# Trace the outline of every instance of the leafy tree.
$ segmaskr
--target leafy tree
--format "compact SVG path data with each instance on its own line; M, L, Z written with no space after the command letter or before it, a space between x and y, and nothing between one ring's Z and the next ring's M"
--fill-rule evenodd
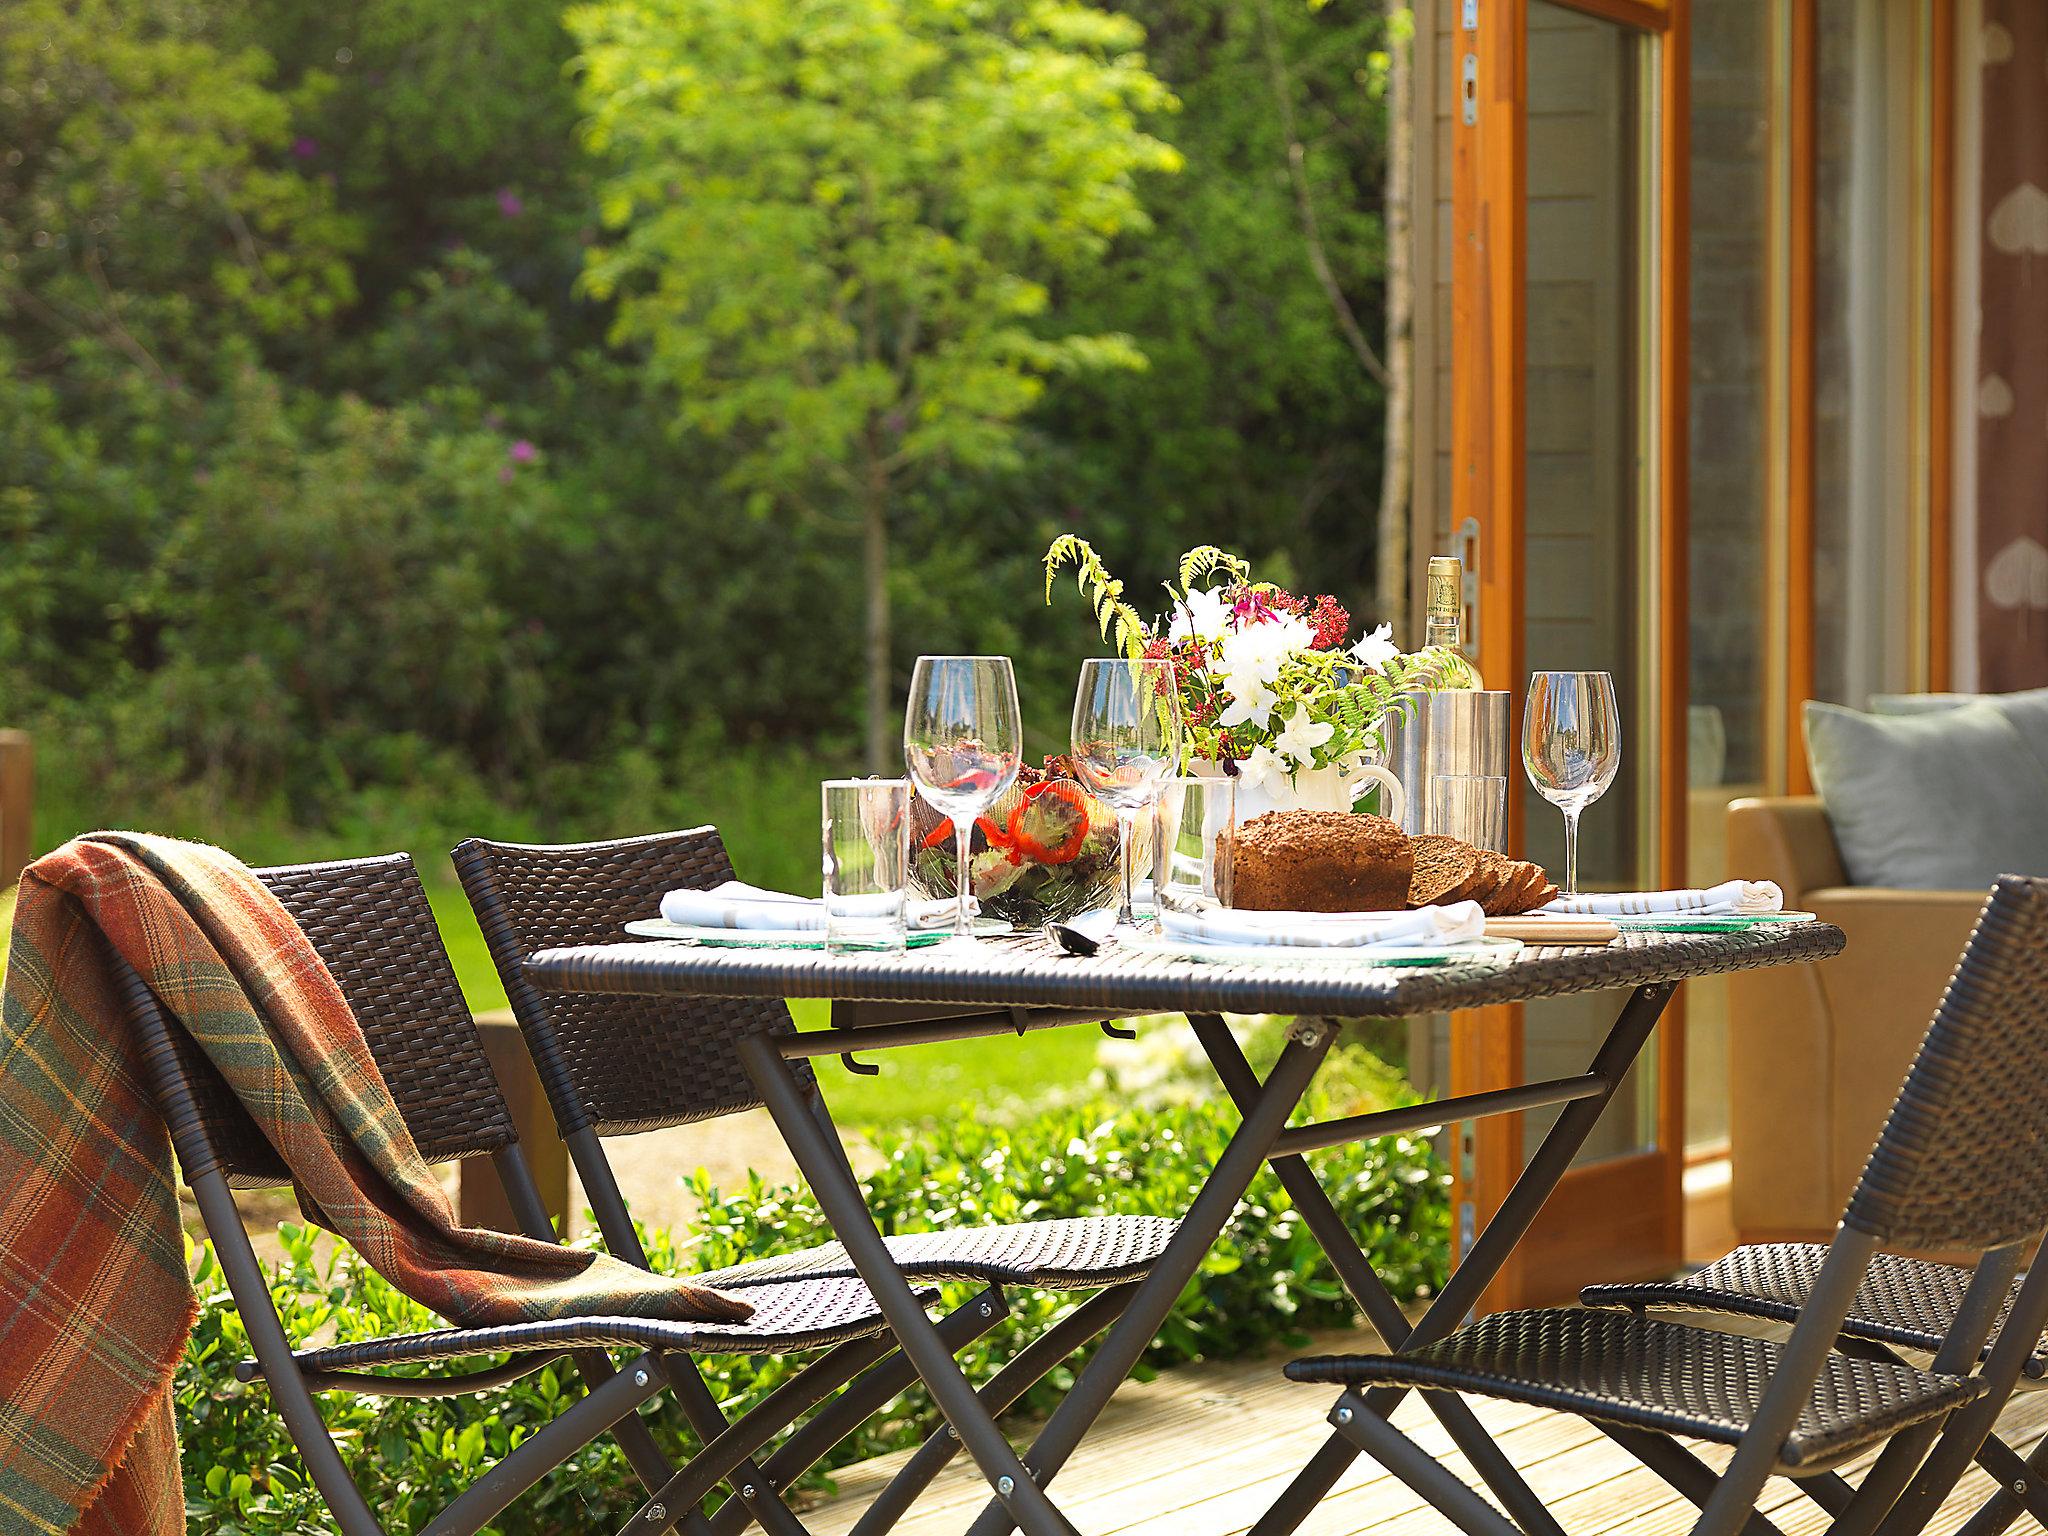
M900 496L941 464L973 471L1016 463L1021 419L1055 375L1141 367L1143 354L1116 330L1064 334L1048 320L1051 282L1100 258L1118 234L1146 227L1140 177L1178 167L1178 155L1138 125L1171 101L1136 51L1143 34L1130 20L1058 0L806 0L765 8L745 0L606 0L571 11L568 24L581 44L589 146L617 167L602 184L600 209L617 238L589 262L591 290L618 303L615 338L645 346L654 374L677 392L681 422L735 444L731 480L761 517L857 521L863 546L866 754L875 769L889 760L891 515Z
M175 390L208 364L211 348L239 330L268 335L319 328L353 299L349 261L359 233L323 185L291 165L289 103L272 85L269 57L226 38L222 13L162 0L10 0L0 11L0 316L23 336L16 366L43 372L82 361L138 367L161 387Z

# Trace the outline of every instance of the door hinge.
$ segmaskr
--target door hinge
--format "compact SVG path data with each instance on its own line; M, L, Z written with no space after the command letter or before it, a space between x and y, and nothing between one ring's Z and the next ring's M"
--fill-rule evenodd
M1478 0L1462 0L1461 19L1461 29L1467 31L1476 31L1478 26Z
M1478 102L1477 84L1478 70L1476 54L1468 52L1463 56L1460 81L1461 120L1463 125L1469 127L1476 125Z

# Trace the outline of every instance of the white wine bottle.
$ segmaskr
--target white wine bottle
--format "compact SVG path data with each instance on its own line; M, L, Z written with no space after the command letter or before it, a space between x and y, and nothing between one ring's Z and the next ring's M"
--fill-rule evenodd
M1454 654L1461 664L1440 684L1443 688L1481 690L1484 686L1477 668L1463 648L1462 627L1464 573L1461 560L1454 556L1436 556L1428 561L1426 587L1425 648L1443 648Z

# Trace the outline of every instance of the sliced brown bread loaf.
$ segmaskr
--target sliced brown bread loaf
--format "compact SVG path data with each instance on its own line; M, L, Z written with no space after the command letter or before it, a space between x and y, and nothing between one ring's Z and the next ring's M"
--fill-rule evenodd
M1443 835L1421 835L1414 840L1414 869L1407 900L1412 908L1448 900L1450 892L1471 880L1477 869L1480 851L1463 841Z
M1264 813L1242 824L1233 835L1233 904L1242 909L1331 912L1404 909L1414 870L1412 841L1395 822L1375 816L1296 810Z

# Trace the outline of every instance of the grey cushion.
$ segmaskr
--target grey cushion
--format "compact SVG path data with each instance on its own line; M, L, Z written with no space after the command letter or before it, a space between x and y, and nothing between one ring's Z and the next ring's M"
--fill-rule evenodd
M1871 711L1881 715L1905 715L1949 710L1969 703L1984 702L1996 708L2012 722L2043 764L2048 768L2048 688L1999 694L1932 693L1922 694L1878 694L1871 697Z
M2048 875L2048 696L2008 695L2020 708L1983 697L1904 713L1869 714L1810 700L1805 706L1805 731L1810 766L1850 878L1857 885L1923 889L1986 889L1998 873Z

